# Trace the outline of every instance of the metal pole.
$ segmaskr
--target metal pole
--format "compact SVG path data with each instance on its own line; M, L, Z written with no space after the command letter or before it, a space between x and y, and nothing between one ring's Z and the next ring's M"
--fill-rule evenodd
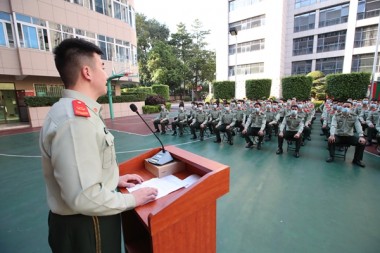
M109 78L108 80L107 78L107 91L109 103L109 107L111 120L115 119L114 118L113 105L112 99L112 95L111 80L113 80Z
M238 54L237 49L237 33L235 36L235 99L237 95L237 52Z
M371 85L370 92L370 101L373 97L373 89L376 70L377 61L378 57L378 51L380 36L380 16L379 14L378 28L377 33L377 37L375 50L373 66L372 71Z

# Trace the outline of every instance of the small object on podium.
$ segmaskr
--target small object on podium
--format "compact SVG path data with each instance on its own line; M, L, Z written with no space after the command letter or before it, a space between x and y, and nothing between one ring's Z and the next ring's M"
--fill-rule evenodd
M176 160L172 162L161 166L150 163L150 161L149 161L151 158L147 159L145 159L145 168L155 176L159 178L165 177L166 176L171 175L177 172L181 171L185 169L185 163Z
M168 151L161 150L161 151L152 157L148 159L149 162L156 165L163 165L172 161L174 160Z

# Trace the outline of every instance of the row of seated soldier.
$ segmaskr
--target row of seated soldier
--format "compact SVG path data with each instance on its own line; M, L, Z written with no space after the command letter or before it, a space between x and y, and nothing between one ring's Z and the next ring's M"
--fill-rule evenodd
M336 147L347 150L348 146L355 146L355 151L352 163L362 167L366 167L362 160L365 147L373 145L374 138L377 144L377 151L380 155L380 149L379 145L380 141L380 108L379 103L375 98L371 101L367 98L364 99L358 100L349 99L346 101L328 99L325 104L321 107L322 111L321 119L322 127L322 131L321 135L325 137L328 142L329 157L326 161L330 163L334 161Z
M295 144L294 153L295 158L300 157L300 149L304 144L306 140L311 140L310 136L313 122L315 118L315 111L314 104L310 101L298 101L294 98L286 101L280 100L254 100L239 100L221 104L217 101L211 104L192 102L192 106L189 112L184 109L184 103L180 103L178 112L171 123L173 134L183 136L185 127L189 127L192 135L191 139L197 139L196 133L199 129L200 141L204 140L205 130L216 136L215 143L221 143L221 133L225 133L228 144L233 145L234 132L239 132L246 142L246 148L252 148L256 141L258 151L262 146L263 140L270 141L273 134L277 136L278 146L276 154L283 154L283 143L285 138L290 146ZM328 99L320 108L322 112L321 120L323 135L329 140L328 144L329 156L326 162L334 162L335 149L352 145L356 146L354 158L352 162L358 166L365 167L363 160L364 145L371 145L372 141L376 136L376 142L379 143L379 112L380 108L376 100L367 103L368 99L341 101L332 101ZM166 134L166 127L169 123L169 113L163 104L160 114L154 121L156 132L160 132L158 125L161 124L162 134ZM334 120L335 112L337 112ZM367 137L367 141L363 137Z

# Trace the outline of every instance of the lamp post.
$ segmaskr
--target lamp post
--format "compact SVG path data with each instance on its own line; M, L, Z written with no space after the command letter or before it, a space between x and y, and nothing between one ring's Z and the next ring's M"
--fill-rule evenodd
M378 51L380 36L380 16L379 14L378 28L377 33L377 37L375 49L374 59L372 71L371 83L370 92L370 98L371 100L374 96L373 92L375 79L376 68L378 56ZM377 85L379 85L378 83Z
M237 36L238 32L236 27L233 27L232 29L231 27L229 31L230 35L235 36L235 66L234 70L235 80L235 99L237 95Z
M109 102L110 116L112 121L114 118L113 105L112 98L112 94L111 81L115 79L120 79L121 77L128 76L128 72L124 72L117 74L113 74L109 77L107 79L107 84L106 82L107 87L107 91Z

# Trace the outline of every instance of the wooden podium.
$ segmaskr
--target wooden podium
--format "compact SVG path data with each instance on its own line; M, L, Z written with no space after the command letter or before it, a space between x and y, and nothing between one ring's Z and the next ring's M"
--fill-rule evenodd
M211 253L216 252L216 199L229 192L229 167L173 146L169 146L165 149L169 151L174 159L185 163L185 169L174 174L178 178L183 179L190 175L196 174L202 177L199 180L188 188L183 188L157 200L131 210L122 213L123 230L125 246L129 253L152 253ZM120 164L120 174L138 174L147 180L155 176L144 168L144 160L151 157L161 150L157 148ZM128 192L124 189L121 189L122 192Z

